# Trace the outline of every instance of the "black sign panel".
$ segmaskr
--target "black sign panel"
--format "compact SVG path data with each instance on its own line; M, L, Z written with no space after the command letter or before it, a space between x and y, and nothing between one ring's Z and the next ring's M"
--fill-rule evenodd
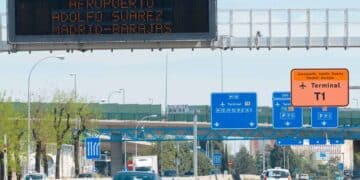
M91 41L154 40L208 40L214 38L216 34L216 27L215 23L216 11L216 0L13 0L9 2L10 41L17 42L44 42Z

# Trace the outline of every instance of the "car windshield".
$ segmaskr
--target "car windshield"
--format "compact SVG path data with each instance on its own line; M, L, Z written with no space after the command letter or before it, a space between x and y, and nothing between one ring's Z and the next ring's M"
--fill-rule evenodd
M122 173L124 174L119 174L113 179L116 180L156 180L155 176L154 174L142 173Z
M285 171L276 170L274 171L269 171L269 175L267 176L271 177L286 178L289 176L289 173Z

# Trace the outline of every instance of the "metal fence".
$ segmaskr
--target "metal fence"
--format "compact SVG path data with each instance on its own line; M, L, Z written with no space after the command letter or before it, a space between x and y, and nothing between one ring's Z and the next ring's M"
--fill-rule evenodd
M207 48L274 48L282 48L303 47L307 48L316 47L345 47L360 47L360 9L219 9L217 14L218 26L218 39ZM6 23L6 13L0 13L0 40L3 42L7 40Z
M218 33L221 41L219 46L225 48L235 48L239 47L256 48L267 48L278 47L282 48L301 47L309 48L314 47L359 47L360 43L360 9L250 9L246 10L228 9L228 10L218 10Z

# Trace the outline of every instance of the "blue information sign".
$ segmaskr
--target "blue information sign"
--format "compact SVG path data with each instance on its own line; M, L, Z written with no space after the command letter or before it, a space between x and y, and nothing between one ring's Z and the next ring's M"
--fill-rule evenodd
M311 138L313 139L309 139L309 144L312 145L325 145L326 143L326 138Z
M338 163L338 169L341 171L345 170L344 169L344 164L342 163Z
M256 93L212 93L211 96L211 125L212 129L256 129L257 127L257 97Z
M330 144L335 145L340 145L345 143L344 139L337 139L334 138L330 139Z
M100 146L101 148L100 143L100 138L86 138L86 158L89 159L100 159L101 153Z
M214 153L213 156L213 165L216 166L220 166L222 163L222 154L218 153Z
M291 104L291 96L290 92L274 92L273 95L273 127L276 129L292 129L296 128L297 129L302 127L303 125L303 111L301 107L293 107Z
M302 145L304 144L304 140L299 138L280 138L276 140L276 144L280 146L289 146L298 145Z
M312 127L315 128L337 128L338 126L338 108L336 107L327 107L323 108L319 107L314 107L311 109L311 113Z

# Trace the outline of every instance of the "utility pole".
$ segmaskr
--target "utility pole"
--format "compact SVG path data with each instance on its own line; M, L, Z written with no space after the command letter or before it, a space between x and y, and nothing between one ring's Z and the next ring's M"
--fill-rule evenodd
M263 173L266 169L265 164L265 157L266 159L265 154L265 146L266 148L265 144L265 140L263 140L262 147L262 159Z
M165 121L167 121L168 115L167 99L168 97L168 86L167 88L168 84L168 54L166 54L165 65L165 111L164 109L165 113L164 111L165 115L164 113L165 117Z
M286 159L285 155L286 157L285 146L283 149L283 166L285 170L286 168Z
M177 141L177 150L176 165L176 171L178 177L179 175L179 141Z
M193 134L194 138L193 153L193 168L195 180L198 180L198 159L197 155L198 157L197 148L197 121L198 117L197 112L195 109L193 120L193 124L194 136Z
M7 136L5 133L4 138L4 152L3 150L4 156L4 161L3 159L4 167L4 180L8 180L8 168L7 153Z

